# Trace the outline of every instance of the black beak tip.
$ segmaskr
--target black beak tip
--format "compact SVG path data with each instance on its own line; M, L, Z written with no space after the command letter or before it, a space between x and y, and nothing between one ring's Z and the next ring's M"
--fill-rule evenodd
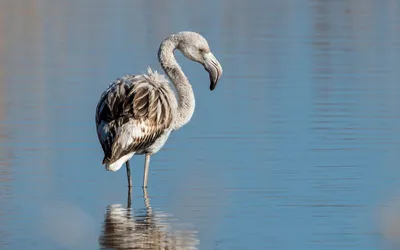
M213 91L216 87L219 81L220 75L221 74L218 69L219 68L212 66L214 67L205 67L205 69L209 72L210 86L210 90Z
M210 74L210 90L213 91L216 87L219 79L214 79Z

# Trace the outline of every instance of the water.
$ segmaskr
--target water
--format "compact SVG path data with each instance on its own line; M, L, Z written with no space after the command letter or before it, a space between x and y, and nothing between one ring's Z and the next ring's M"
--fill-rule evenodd
M268 1L106 1L5 1L0 2L0 249L96 249L100 248L175 249L398 249L400 245L400 167L399 163L400 137L400 6L398 1L347 0L337 1L302 0ZM129 203L124 169L115 173L106 172L101 164L102 152L95 133L94 112L99 96L112 80L126 74L144 72L149 65L159 70L156 54L160 41L172 32L192 30L205 35L225 71L216 91L209 92L207 74L202 67L177 55L178 59L193 85L197 104L194 117L188 125L172 135L164 148L151 160L148 194L142 194L141 184L144 158L140 156L132 158L133 192Z

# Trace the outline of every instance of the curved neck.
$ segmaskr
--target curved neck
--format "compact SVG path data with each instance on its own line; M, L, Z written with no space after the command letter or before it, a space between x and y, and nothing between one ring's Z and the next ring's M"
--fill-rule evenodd
M177 115L175 120L175 124L173 129L177 129L189 122L194 112L195 106L195 100L193 91L191 86L187 78L183 72L181 68L177 62L174 55L174 50L178 47L180 40L179 36L175 35L172 35L162 42L159 49L158 54L158 58L160 62L161 66L172 82L176 88L178 100Z

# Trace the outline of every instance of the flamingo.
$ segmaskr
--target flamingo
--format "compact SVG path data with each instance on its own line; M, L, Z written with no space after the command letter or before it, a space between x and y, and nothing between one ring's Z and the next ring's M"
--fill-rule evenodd
M133 155L145 155L143 182L143 188L147 188L150 157L163 147L171 132L177 130L189 122L195 110L195 98L191 85L175 58L174 51L179 49L185 57L202 65L209 74L210 82L210 91L214 90L223 72L221 65L211 52L207 40L198 33L187 31L169 35L160 45L158 52L158 58L162 68L176 89L176 95L166 77L148 67L147 74L127 75L116 80L103 92L96 108L96 125L98 138L104 153L103 163L107 171L118 171L125 162L128 181L128 187L132 187L129 161Z

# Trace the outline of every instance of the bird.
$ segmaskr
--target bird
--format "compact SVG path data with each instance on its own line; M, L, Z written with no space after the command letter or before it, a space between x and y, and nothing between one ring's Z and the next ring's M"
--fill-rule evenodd
M210 84L209 88L212 92L216 87L223 73L222 66L213 54L206 39L198 33L190 31L182 31L168 36L161 43L158 50L158 60L167 77L150 68L147 69L147 73L126 75L113 81L102 94L96 108L96 126L98 138L104 153L103 163L107 171L118 171L125 162L128 182L128 187L132 187L131 174L129 160L135 155L145 155L143 182L142 188L147 188L150 157L163 147L171 133L186 125L191 119L195 109L195 98L191 84L175 58L175 50L179 51L187 58L202 65L209 75ZM167 79L172 82L173 88Z

